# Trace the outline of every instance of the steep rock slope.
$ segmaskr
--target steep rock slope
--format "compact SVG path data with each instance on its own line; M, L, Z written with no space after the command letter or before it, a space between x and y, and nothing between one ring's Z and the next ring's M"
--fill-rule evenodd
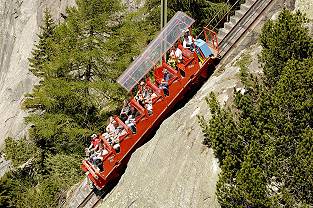
M23 136L25 132L25 125L23 121L25 114L20 108L24 93L30 92L37 80L28 70L28 59L30 56L33 45L37 37L38 29L41 23L43 11L46 7L50 8L54 17L58 21L60 21L60 12L64 12L67 5L74 5L75 0L29 0L25 1L19 0L0 0L0 150L3 146L4 139L8 136Z

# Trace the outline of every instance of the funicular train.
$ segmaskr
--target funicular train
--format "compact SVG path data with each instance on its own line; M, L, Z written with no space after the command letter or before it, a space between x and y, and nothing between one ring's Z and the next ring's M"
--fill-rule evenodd
M206 28L203 31L204 38L200 39L192 38L192 46L184 48L181 39L184 34L189 31L191 35L191 26L196 21L182 12L177 12L173 18L168 22L158 36L148 46L145 50L129 67L118 79L118 83L130 92L137 90L137 95L145 90L149 94L151 102L147 105L134 96L127 102L124 103L127 108L132 110L125 115L115 116L111 117L111 122L107 128L107 132L94 135L90 147L94 152L98 151L98 164L90 157L84 160L81 167L89 179L97 189L102 189L112 180L116 179L121 173L121 169L126 166L132 152L143 143L149 133L159 126L169 112L182 98L189 91L192 84L196 82L201 78L208 78L208 68L217 58L219 50L216 33ZM169 65L165 57L173 47L175 44L180 50L182 54L181 60L176 60L175 66ZM115 135L114 142L110 136L112 130L119 130ZM101 143L100 151L96 150Z

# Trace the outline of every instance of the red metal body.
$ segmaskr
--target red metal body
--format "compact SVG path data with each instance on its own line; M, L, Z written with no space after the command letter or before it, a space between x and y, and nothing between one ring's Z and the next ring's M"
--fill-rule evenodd
M97 171L87 160L83 161L82 169L87 172L89 171L88 177L98 189L102 189L109 181L119 176L121 172L120 169L126 166L132 152L134 152L146 139L151 132L158 127L171 110L183 97L190 89L190 87L193 83L197 82L200 77L207 78L208 74L208 66L212 64L216 56L205 59L203 63L200 63L197 53L183 48L180 44L179 47L183 53L183 59L182 63L177 64L177 70L172 68L163 61L162 65L154 69L155 84L148 78L146 79L146 83L149 88L152 89L157 96L153 101L153 114L149 115L146 109L141 106L133 97L130 101L130 105L137 109L140 115L136 117L136 125L137 131L134 135L130 130L117 116L114 118L119 124L123 126L127 133L120 137L120 152L118 153L109 145L101 135L99 135L110 152L108 153L103 161L104 171L102 172ZM172 74L171 78L168 82L169 86L169 96L165 96L162 90L157 87L163 76L163 69L165 68ZM216 40L216 35L212 30L205 36L214 34L212 40L214 40L213 44L207 42L209 46L214 45L210 48L217 55L218 46Z

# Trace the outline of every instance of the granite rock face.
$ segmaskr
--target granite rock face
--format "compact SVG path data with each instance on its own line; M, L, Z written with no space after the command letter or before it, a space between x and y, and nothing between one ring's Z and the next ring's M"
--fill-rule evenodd
M3 146L4 139L9 136L16 137L24 136L26 132L26 128L23 119L26 114L21 110L20 105L23 100L23 95L26 93L31 91L33 86L38 80L28 71L28 62L34 42L37 40L37 34L43 15L43 11L47 6L51 10L53 15L57 21L61 21L60 17L60 13L65 11L66 6L75 4L75 0L4 0L0 0L0 150Z

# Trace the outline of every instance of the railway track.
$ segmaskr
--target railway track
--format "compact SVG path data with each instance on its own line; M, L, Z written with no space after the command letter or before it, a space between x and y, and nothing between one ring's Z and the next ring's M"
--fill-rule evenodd
M256 25L260 19L262 19L267 11L277 0L257 0L241 18L237 21L235 25L220 42L219 44L220 48L220 50L219 54L221 58L222 59L227 56L230 51L235 47L236 47L238 43L242 38L247 31L251 31Z
M227 54L235 48L237 44L242 38L244 34L248 31L252 30L258 21L264 16L263 14L267 12L267 9L271 7L277 0L256 0L254 4L250 8L220 42L220 54L222 60ZM107 187L103 190L99 191L90 189L86 179L79 185L74 194L75 196L68 202L59 207L78 208L93 208L97 207L100 203L104 203L106 199L112 192L116 186L117 182L114 182Z
M76 190L73 194L76 197L72 197L71 200L61 205L60 208L92 208L96 207L102 202L105 200L105 197L109 196L115 188L118 181L113 181L112 183L108 184L108 186L102 190L92 189L90 188L86 179L84 179L84 181L78 186Z

